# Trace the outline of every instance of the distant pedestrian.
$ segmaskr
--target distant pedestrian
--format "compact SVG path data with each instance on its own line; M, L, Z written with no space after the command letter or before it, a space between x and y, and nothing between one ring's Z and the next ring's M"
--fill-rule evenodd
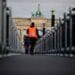
M30 52L33 56L34 50L34 48L37 40L39 36L38 31L39 30L35 27L35 23L33 21L30 26L27 30L28 38L29 36L31 46L30 51Z
M43 37L45 35L46 31L45 27L45 23L42 24L43 28Z
M25 54L28 54L30 50L30 42L29 37L24 35L24 42Z

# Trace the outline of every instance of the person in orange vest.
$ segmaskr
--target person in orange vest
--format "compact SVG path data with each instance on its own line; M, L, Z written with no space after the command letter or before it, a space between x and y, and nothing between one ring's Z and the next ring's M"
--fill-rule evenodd
M29 36L31 46L30 50L30 54L34 54L34 49L36 42L39 37L38 30L35 26L35 23L33 21L30 26L27 30L28 38Z

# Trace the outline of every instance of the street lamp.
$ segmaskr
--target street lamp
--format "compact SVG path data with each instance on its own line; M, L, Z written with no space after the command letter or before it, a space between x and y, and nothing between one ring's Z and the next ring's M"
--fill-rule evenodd
M51 26L54 27L55 23L55 16L54 12L56 11L52 10L51 13L52 13L51 20Z

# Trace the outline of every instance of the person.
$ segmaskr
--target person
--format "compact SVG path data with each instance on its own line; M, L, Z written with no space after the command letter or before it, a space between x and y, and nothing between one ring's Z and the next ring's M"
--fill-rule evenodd
M45 27L45 23L42 24L43 28L43 37L45 35L45 31L46 31Z
M31 46L30 50L30 54L34 55L32 54L34 54L34 49L36 42L39 37L38 30L35 26L35 23L33 21L30 26L27 30L28 38L29 36Z
M24 42L25 54L28 54L30 47L30 42L29 37L24 35Z

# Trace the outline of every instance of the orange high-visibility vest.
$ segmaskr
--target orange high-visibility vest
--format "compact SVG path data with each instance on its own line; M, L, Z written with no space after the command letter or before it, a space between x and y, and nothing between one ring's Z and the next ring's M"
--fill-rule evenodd
M29 31L28 35L29 37L38 38L36 31L36 28L34 27L29 27Z

